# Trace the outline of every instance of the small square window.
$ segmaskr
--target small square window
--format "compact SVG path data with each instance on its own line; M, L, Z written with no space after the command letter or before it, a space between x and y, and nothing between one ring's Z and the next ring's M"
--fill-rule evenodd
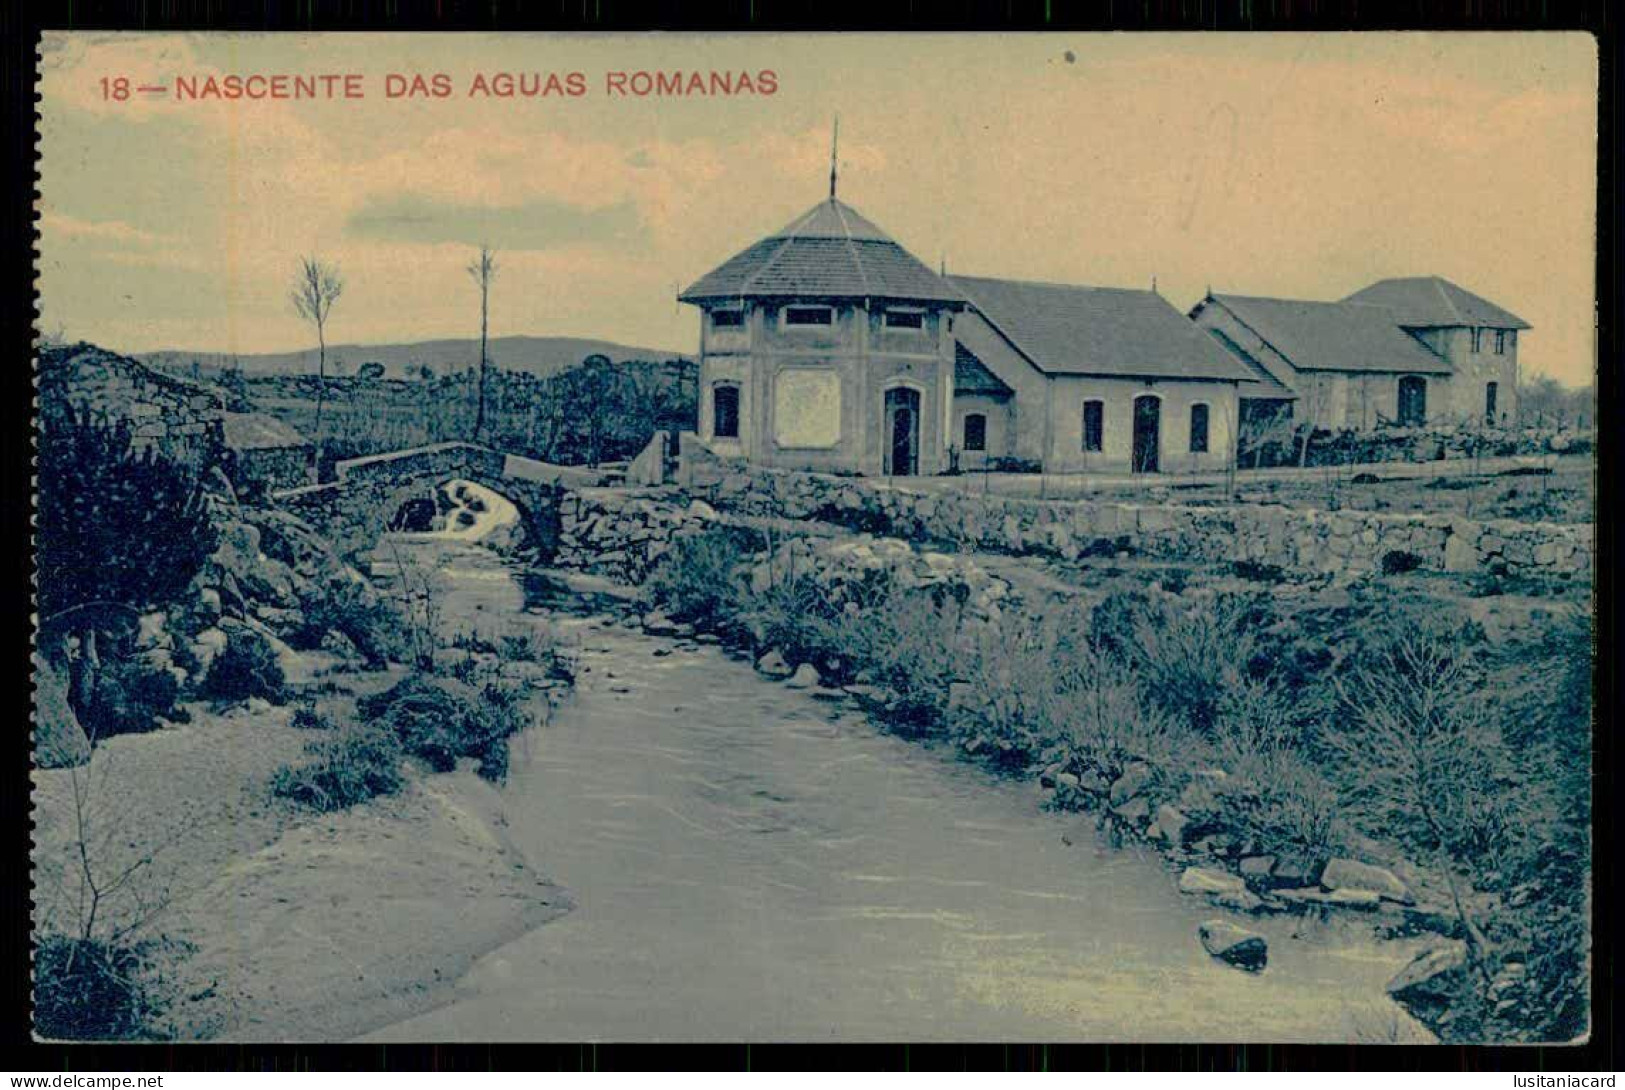
M887 310L884 314L884 324L887 329L924 330L924 312L916 310Z
M738 328L744 326L744 311L740 309L719 309L711 312L711 320L713 328Z
M806 327L829 326L833 324L833 308L825 306L790 306L783 310L783 324L788 327Z

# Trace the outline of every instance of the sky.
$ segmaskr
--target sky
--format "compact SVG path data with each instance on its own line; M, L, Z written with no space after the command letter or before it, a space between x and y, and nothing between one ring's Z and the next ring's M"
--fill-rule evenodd
M1519 345L1523 369L1579 385L1593 378L1597 66L1595 40L1583 34L552 35L544 36L47 34L42 44L40 267L42 329L117 350L288 351L313 340L287 298L301 255L337 263L347 285L329 320L329 343L388 343L479 334L479 293L465 269L482 241L497 249L491 333L593 337L667 350L697 350L698 316L674 300L679 289L827 196L832 118L840 116L839 195L929 265L965 274L1156 289L1184 310L1208 291L1335 300L1385 276L1440 274L1531 322ZM179 100L177 79L353 73L361 99ZM749 72L759 93L689 97L609 93L614 74L640 72ZM476 76L581 73L584 95L471 97ZM448 97L387 97L388 75L445 75ZM165 89L117 98L117 78Z

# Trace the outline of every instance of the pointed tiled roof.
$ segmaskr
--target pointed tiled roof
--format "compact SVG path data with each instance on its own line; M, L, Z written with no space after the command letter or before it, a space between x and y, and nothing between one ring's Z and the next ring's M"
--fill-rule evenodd
M1387 307L1351 302L1334 303L1213 293L1208 298L1223 307L1300 370L1320 370L1344 372L1406 372L1444 374L1453 373L1449 363L1402 329L1395 313Z
M818 204L775 233L750 246L695 282L679 295L680 301L694 303L746 298L866 298L961 304L963 298L953 287L851 207L833 197Z
M1208 379L1240 383L1254 381L1254 374L1157 293L1150 291L957 276L949 277L981 315L1042 372L1058 374Z
M1510 329L1532 328L1523 319L1439 276L1385 278L1347 297L1344 301L1385 306L1393 310L1402 325L1413 327L1476 326Z

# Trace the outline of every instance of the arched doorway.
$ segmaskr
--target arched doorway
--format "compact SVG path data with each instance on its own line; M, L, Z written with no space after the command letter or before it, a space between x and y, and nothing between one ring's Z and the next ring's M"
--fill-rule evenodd
M1135 398L1133 405L1133 430L1131 470L1136 473L1154 473L1160 471L1160 398L1154 395L1142 395Z
M1400 377L1398 385L1398 422L1404 426L1419 426L1425 423L1426 415L1426 380L1420 376L1408 376Z
M919 470L919 435L921 398L919 392L909 387L894 387L885 391L884 400L885 443L883 472L889 476L903 476L916 475Z

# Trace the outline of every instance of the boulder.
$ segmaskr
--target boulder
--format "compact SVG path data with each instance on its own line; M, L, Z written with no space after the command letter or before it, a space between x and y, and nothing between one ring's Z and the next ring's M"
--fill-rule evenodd
M167 614L163 612L152 612L139 617L134 647L138 650L165 649L173 647L173 639L166 627L168 620Z
M1403 904L1414 903L1414 898L1404 884L1392 872L1380 867L1343 858L1336 858L1329 861L1322 873L1320 883L1323 888L1334 891L1347 890L1371 892L1383 898Z
M1112 785L1110 791L1110 799L1113 805L1118 805L1139 794L1149 785L1153 775L1151 768L1144 763L1136 762L1127 765L1122 774Z
M1188 820L1185 814L1177 808L1168 804L1163 804L1158 808L1156 821L1147 833L1154 838L1165 841L1175 847L1182 845Z
M211 627L199 632L192 642L189 649L193 658L197 661L199 674L206 674L215 657L225 649L228 643L227 633L217 627Z
M34 722L34 762L39 768L49 769L71 767L85 764L90 760L91 745L68 700L68 680L65 672L36 658Z
M774 649L769 651L758 659L755 666L756 670L764 676L776 680L780 680L790 677L794 671L778 650Z
M1244 879L1251 879L1261 881L1267 879L1271 876L1277 859L1271 855L1255 855L1242 858L1238 864L1238 868Z
M1424 1022L1435 1025L1457 996L1470 988L1468 956L1465 944L1459 941L1446 941L1423 950L1385 985L1387 994Z
M816 668L811 663L801 663L786 681L787 687L798 689L807 689L816 688L821 685L821 678Z
M1150 813L1149 803L1142 797L1134 797L1113 808L1113 813L1126 822L1132 825L1137 826L1144 824Z
M1373 891L1349 889L1327 891L1315 886L1279 889L1274 894L1284 900L1295 903L1327 907L1374 909L1381 903L1381 897Z
M675 633L676 625L663 611L657 609L643 615L641 623L645 631L652 635L671 635Z
M1192 867L1185 869L1178 884L1181 892L1205 895L1218 903L1244 911L1253 911L1262 906L1262 900L1248 890L1243 879L1228 873L1207 868Z
M1199 925L1199 940L1209 955L1230 965L1249 972L1260 972L1266 967L1268 954L1267 940L1262 936L1224 920L1208 920Z

